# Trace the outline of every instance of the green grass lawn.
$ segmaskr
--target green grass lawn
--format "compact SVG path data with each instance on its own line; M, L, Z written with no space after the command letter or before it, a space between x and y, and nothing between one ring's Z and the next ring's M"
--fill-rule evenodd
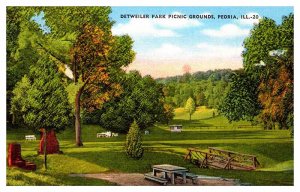
M151 165L167 163L187 167L190 171L198 174L205 175L239 179L243 183L248 183L252 185L294 185L293 156L293 139L290 138L289 131L281 130L265 131L258 127L243 129L237 129L237 125L251 125L247 122L238 122L234 124L229 124L225 118L221 116L212 117L212 113L213 109L208 109L201 107L197 111L192 117L192 122L188 121L188 116L183 109L176 109L176 116L171 124L182 124L184 128L182 133L171 133L167 125L158 124L150 129L150 135L143 135L143 141L145 148L145 152L143 158L139 160L134 160L127 157L123 148L126 135L119 134L119 137L109 138L96 138L96 133L104 131L101 127L93 125L84 125L82 130L84 146L79 148L75 146L73 129L69 129L57 135L59 140L61 149L64 154L56 155L48 155L48 169L44 171L43 164L43 156L37 156L38 145L39 141L24 141L24 135L33 133L31 131L16 129L7 131L7 143L14 142L19 142L22 146L22 156L27 160L35 162L38 166L36 172L30 172L15 168L7 168L7 185L115 185L105 181L93 179L87 179L67 176L72 173L130 172L134 172L143 173L151 171ZM188 147L197 147L204 150L208 147L215 147L250 154L256 155L262 167L254 171L249 171L202 169L196 167L182 159Z

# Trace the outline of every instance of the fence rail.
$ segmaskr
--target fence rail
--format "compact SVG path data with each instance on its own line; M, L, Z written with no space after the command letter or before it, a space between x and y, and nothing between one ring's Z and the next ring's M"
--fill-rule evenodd
M256 156L252 155L244 154L231 151L223 150L211 147L209 147L209 152L204 151L194 148L188 148L188 153L186 154L184 159L187 160L201 168L207 168L226 169L249 170L253 170L257 168L260 164L257 159Z

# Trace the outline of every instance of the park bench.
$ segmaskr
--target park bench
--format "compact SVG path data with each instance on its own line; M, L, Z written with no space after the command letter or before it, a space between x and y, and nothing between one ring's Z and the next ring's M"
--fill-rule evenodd
M186 174L186 178L192 180L192 183L195 183L196 179L198 178L198 176L192 173L188 172ZM175 177L179 177L177 176L182 177L183 176L182 172L177 172L176 174L175 172Z
M35 135L25 135L25 140L27 140L31 141L36 140L36 139Z
M149 173L144 174L144 178L150 180L160 183L164 185L166 185L168 181L167 180L167 179L156 176L153 175L153 172L149 172Z

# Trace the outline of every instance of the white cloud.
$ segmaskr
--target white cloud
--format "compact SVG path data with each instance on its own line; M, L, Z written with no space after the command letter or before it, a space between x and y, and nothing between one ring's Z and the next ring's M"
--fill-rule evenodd
M201 25L201 23L197 20L188 19L168 18L168 15L166 15L166 18L154 19L150 19L152 18L146 19L134 18L130 19L128 23L122 24L117 24L117 25L113 27L112 31L114 35L117 35L128 34L134 38L141 37L169 37L180 36L173 30L175 29L179 29L191 27L196 27ZM182 13L178 12L173 12L172 15L183 15Z
M248 19L239 19L238 22L239 24L244 25L253 26L251 25L257 24L259 23L259 19L262 17L257 13L253 12L250 12L245 14L247 18L250 18Z
M149 20L143 19L145 20L139 19L131 19L128 23L124 24L119 24L114 27L113 27L112 31L114 35L120 35L127 34L133 37L134 38L149 36L156 37L170 37L177 36L177 35L173 30L165 29L160 29L154 26L152 22Z
M221 26L220 29L205 29L201 31L204 34L211 37L226 38L231 38L235 37L246 36L248 35L250 30L248 29L243 29L234 24L228 24Z
M192 69L192 72L209 70L216 69L221 69L228 68L237 69L242 67L242 59L241 55L243 48L242 46L236 46L224 45L213 43L207 42L203 42L193 46L183 47L170 43L165 43L154 49L148 51L141 54L137 54L137 58L128 68L128 70L139 70L142 75L151 75L154 77L162 77L171 76L175 75L182 74L182 67L186 64L190 65Z
M205 43L200 43L196 46L199 50L199 57L200 55L203 57L219 57L226 58L241 57L241 54L243 50L243 47L241 46L234 46L226 45L212 44L204 42Z
M173 59L180 58L185 50L182 48L176 45L169 43L164 43L159 47L152 50L146 53L140 55L140 56L148 58L165 59Z
M232 58L241 58L241 54L243 50L242 44L241 46L236 46L219 44L206 42L202 42L192 47L181 47L177 45L175 45L171 43L167 43L163 44L156 48L150 51L140 54L137 55L138 58L152 58L156 60L179 60L183 61L196 59L201 58L201 59L216 58L221 58L225 59Z

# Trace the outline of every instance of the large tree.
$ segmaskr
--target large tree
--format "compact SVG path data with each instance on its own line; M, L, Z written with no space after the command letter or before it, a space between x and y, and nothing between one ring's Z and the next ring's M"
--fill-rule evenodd
M42 127L46 131L53 130L57 132L65 129L69 125L71 114L71 108L66 98L67 96L61 76L57 70L57 66L46 57L42 57L35 65L31 65L29 74L24 76L16 85L13 91L13 96L11 100L11 113L22 120L25 124L36 132L38 132ZM47 167L46 158L46 152L45 155L45 167ZM46 148L46 143L44 146L44 151Z
M67 75L73 79L68 81L74 92L74 101L76 140L78 146L82 145L81 137L80 114L80 108L84 107L88 110L92 110L97 108L111 97L118 95L121 89L118 84L113 84L113 78L117 73L122 72L121 67L128 65L134 59L134 53L132 49L133 42L129 36L112 36L111 29L113 23L108 16L111 12L111 7L34 7L36 8L26 7L18 13L25 14L24 19L20 21L20 26L24 26L28 23L34 26L29 28L30 33L38 34L38 38L30 38L32 47L30 50L36 51L38 56L43 55L47 55L48 59L56 63L60 70L65 71L69 68L71 72ZM34 13L38 16L43 16L43 19L38 19L40 23L33 22L32 17ZM41 20L45 21L46 27L41 25ZM23 10L30 10L30 14L25 11ZM20 20L16 20L16 25ZM17 39L21 39L20 34ZM19 61L24 61L19 57Z
M13 90L17 82L21 80L23 76L29 72L29 67L33 64L37 62L38 58L37 50L35 50L33 42L39 34L32 31L38 31L38 27L36 26L34 22L30 22L30 18L34 15L34 10L31 8L26 9L23 7L7 7L6 18L6 67L7 65L6 72L6 77L7 87L6 91L7 95L7 111L10 111L11 106L10 106L12 94L12 90ZM14 116L7 112L7 119L8 125L12 124L12 123L20 125L23 123L15 121Z
M235 73L231 75L231 82L230 89L218 109L230 122L232 121L247 120L251 121L260 113L261 107L258 101L258 94L257 87L259 82L248 75L242 70Z
M120 83L123 89L123 93L117 98L105 103L101 111L97 112L97 119L101 126L109 130L119 132L128 132L130 125L133 123L134 119L141 129L145 129L151 126L156 122L159 121L164 112L163 103L163 94L161 85L157 84L156 81L149 76L142 77L137 71L132 71L122 77Z
M272 122L277 122L280 129L286 129L293 116L293 108L294 104L293 95L293 89L294 57L294 15L290 14L289 16L284 16L281 24L277 25L272 19L264 18L258 23L260 24L254 26L249 37L245 39L244 44L245 49L243 53L245 71L255 78L259 78L258 93L258 97L263 107L261 115L262 119L265 124L266 128L272 128Z
M134 53L132 47L133 42L129 36L112 36L111 29L113 22L108 18L112 10L108 7L72 7L62 8L58 7L56 8L45 8L45 19L51 30L54 37L71 41L70 62L64 62L72 70L73 78L73 82L76 88L75 99L74 103L76 142L77 146L82 146L81 131L80 108L83 107L89 111L99 108L104 102L120 94L121 88L118 83L113 83L114 76L122 71L121 67L126 66L131 63L134 57Z
M24 76L17 84L13 91L13 95L11 103L12 104L11 113L16 113L20 117L24 119L24 122L32 128L38 130L41 128L51 129L55 129L57 131L63 130L69 124L70 112L70 106L67 100L66 101L67 93L65 90L63 82L55 64L54 64L46 58L41 58L35 66L31 66L29 74Z
M74 82L78 87L75 97L75 119L76 139L76 143L78 146L82 146L81 137L81 132L80 109L83 106L88 111L92 111L101 107L103 103L111 99L111 97L116 97L120 95L122 90L120 84L114 82L114 76L122 72L121 67L126 66L132 61L134 54L131 50L132 45L132 41L128 36L118 37L114 37L110 34L105 34L98 26L84 25L82 34L78 38L73 48L72 53L73 56L71 64L73 74Z

